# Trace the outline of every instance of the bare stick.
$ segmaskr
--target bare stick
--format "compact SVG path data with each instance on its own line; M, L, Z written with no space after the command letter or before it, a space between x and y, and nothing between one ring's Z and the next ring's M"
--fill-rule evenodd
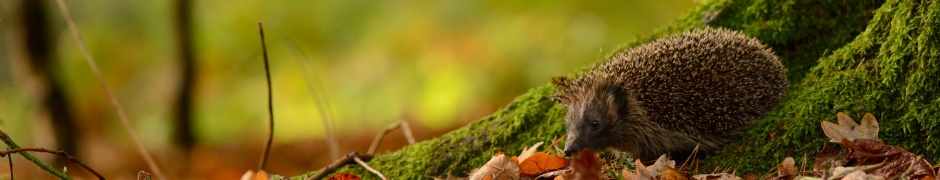
M20 155L24 156L28 160L32 162L44 170L55 176L60 179L71 179L71 177L61 172L30 154L26 152L20 152ZM16 144L4 131L0 131L0 138L4 143L8 145L8 148L13 149L22 148ZM10 163L12 168L12 160Z
M372 168L366 163L363 161L358 157L353 157L355 161L356 162L360 165L362 166L366 169L380 177L383 180L387 180L387 178L382 174L378 171Z
M41 152L46 153L55 154L65 159L78 165L87 170L96 176L100 179L105 179L104 177L94 170L74 157L69 155L64 151L55 151L47 149L41 148L18 148L5 151L0 151L0 157L8 155L14 153L18 153L30 151L35 152Z
M330 152L331 158L335 161L339 159L339 152L338 143L333 132L332 116L327 97L324 95L324 91L321 85L316 82L322 82L317 78L315 71L307 60L306 56L293 41L288 40L284 40L285 44L287 44L295 55L300 56L302 60L298 59L297 61L301 64L305 84L308 86L308 90L316 103L323 125L325 136Z
M14 173L13 169L12 156L11 156L7 158L9 163L9 172L11 173L11 177L10 175L11 180L14 180L14 177L12 175L13 171ZM12 148L8 147L8 150Z
M406 138L410 146L416 143L416 141L412 134L412 132L407 120L402 120L401 125L401 127Z
M693 148L692 154L688 157L687 158L680 167L681 168L686 166L689 160L693 160L697 154L699 148L699 144L698 143L694 149ZM688 164L688 165L692 165L690 164Z
M381 131L377 134L372 143L370 146L369 151L368 149L367 154L374 154L374 152L377 148L383 138L385 134L400 127L401 123L402 122L396 122L387 126Z
M268 57L264 40L264 33L262 23L258 22L260 36L261 40L263 56L267 81L268 95L269 123L269 132L268 137L258 170L264 170L264 169L271 146L273 140L274 126L273 100L270 73L268 62Z
M332 173L336 170L348 164L352 164L356 158L360 158L360 161L367 161L372 160L373 156L368 154L360 155L356 152L352 152L350 153L327 166L320 169L313 175L305 179L309 180L322 179L327 175Z
M74 22L66 5L63 0L56 0L59 8L65 20L73 38L74 38L80 50L85 57L86 62L88 63L92 71L95 75L99 84L109 99L110 103L118 114L124 127L137 147L139 152L147 163L150 168L159 179L165 179L165 178L153 159L145 149L138 136L132 127L126 115L120 105L116 97L104 79L102 74L98 68L95 61L85 46L78 29Z

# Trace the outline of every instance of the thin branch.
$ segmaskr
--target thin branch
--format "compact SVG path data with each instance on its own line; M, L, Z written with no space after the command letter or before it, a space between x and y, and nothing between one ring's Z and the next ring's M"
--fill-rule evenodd
M374 152L377 148L381 141L384 137L384 135L393 130L398 129L401 125L401 121L390 124L390 125L387 126L381 131L377 134L372 143L370 146L369 151L368 149L367 154L374 154Z
M10 180L14 180L14 177L12 175L13 171L14 173L13 169L12 156L10 156L9 158L8 156L9 167L9 171L11 174L10 178L12 179ZM12 148L8 147L8 150Z
M28 153L29 152L20 152L19 154L23 156L28 160L32 162L44 170L55 176L60 179L65 179L69 180L72 178L67 175L61 172L49 165ZM22 148L12 141L12 140L6 133L0 130L0 138L4 143L8 145L8 148L17 149ZM12 161L11 166L12 168ZM12 174L12 169L11 172Z
M0 157L2 157L14 153L20 153L29 151L36 152L41 152L46 153L55 154L65 159L78 165L87 170L96 176L100 179L105 179L103 176L91 168L74 157L69 155L64 151L55 151L47 149L41 148L18 148L10 150L4 151L0 151Z
M85 57L86 62L88 63L92 71L95 75L99 84L107 96L112 106L118 114L126 130L137 147L139 152L147 163L150 168L159 179L165 179L165 178L153 159L145 149L138 136L132 127L126 115L120 105L116 97L109 86L105 81L95 61L88 50L85 46L78 29L74 22L66 5L63 0L56 0L59 8L65 20L73 38L74 38L80 50Z
M370 161L373 157L372 155L366 154L361 155L356 152L352 152L350 153L327 166L324 167L319 170L313 175L305 179L310 180L323 179L327 175L332 173L336 170L348 164L351 164L355 162L355 159L359 158L361 162L362 161Z
M387 178L382 174L378 171L372 168L366 163L358 157L353 157L356 163L357 163L362 166L366 169L380 177L383 180L387 180Z
M304 81L311 96L314 100L317 106L323 125L325 136L332 160L335 161L340 158L338 141L333 131L333 123L331 109L329 105L329 101L324 94L324 90L319 82L323 82L315 75L317 75L315 70L309 62L307 57L298 47L294 42L287 39L282 41L289 46L295 56L299 56L301 59L296 58L300 65L304 77Z
M402 120L402 122L401 127L406 138L410 146L416 143L416 141L412 134L412 132L409 124L407 120Z
M270 150L273 139L274 131L274 122L273 103L272 88L271 83L270 72L268 62L268 57L264 40L264 32L263 27L261 22L258 22L259 31L260 35L265 69L267 81L268 95L269 122L269 132L268 137L259 167L259 171L264 169Z
M699 144L697 144L690 155L683 163L680 167L680 168L685 167L687 164L690 165L692 164L688 164L690 160L694 160L696 156L699 149Z

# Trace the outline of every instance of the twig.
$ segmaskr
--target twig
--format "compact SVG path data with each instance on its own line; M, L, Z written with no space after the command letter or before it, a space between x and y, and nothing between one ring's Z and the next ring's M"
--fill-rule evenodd
M336 170L348 164L352 164L358 157L362 161L370 161L373 157L372 155L366 154L361 155L356 152L352 152L350 153L327 166L320 169L313 175L306 179L308 180L321 179L327 175L332 173Z
M801 165L800 169L800 173L797 175L801 175L801 177L803 173L802 173L805 169L806 162L807 158L807 153L804 152L804 154Z
M561 136L562 138L557 137L553 137L553 140L551 144L549 146L552 148L547 148L546 151L547 153L548 149L553 149L557 152L554 153L564 155L564 153L562 149L557 146L557 142L558 143L565 137L567 137L567 132Z
M680 167L681 168L686 166L689 161L689 160L693 160L696 156L699 149L699 145L698 143L694 149L693 148L692 154L688 157L687 158ZM689 165L691 165L690 163Z
M397 129L401 126L401 121L390 124L390 125L387 126L381 131L377 134L372 143L370 146L369 151L368 149L367 154L374 154L374 152L377 148L385 134L386 134L391 131Z
M383 180L387 180L387 178L382 174L378 171L372 168L358 157L353 157L355 161L355 162L364 167L364 168L380 177Z
M109 99L110 103L117 113L122 122L124 127L137 147L139 152L147 163L150 168L159 179L165 179L165 178L153 159L145 149L138 136L132 127L126 115L120 105L116 97L109 86L105 81L95 61L85 46L78 29L74 22L66 5L63 0L56 0L59 8L65 20L73 38L76 42L80 50L85 57L86 62L88 63L99 84Z
M74 157L69 155L64 151L55 151L47 149L41 148L18 148L5 151L0 151L0 157L2 157L14 153L20 153L29 151L36 152L41 152L46 153L55 154L65 159L78 165L87 170L96 176L100 179L105 179L104 177Z
M339 154L338 141L333 133L333 129L331 109L329 105L329 101L323 92L325 92L322 87L319 80L316 75L315 71L307 60L306 56L293 41L288 40L284 40L285 44L287 44L295 55L300 56L302 60L298 59L297 61L301 64L305 84L308 86L308 90L316 103L319 114L324 125L323 127L332 160L338 160L340 156Z
M274 126L273 100L270 74L268 62L268 57L264 40L264 33L262 23L258 21L259 30L261 41L264 62L267 81L268 95L269 122L269 132L268 137L259 167L259 171L264 169L271 146L273 140Z
M404 136L405 136L410 146L416 143L416 141L412 134L412 132L409 124L407 120L402 120L401 128L402 128Z
M37 158L26 152L19 152L23 156L28 160L32 162L44 170L57 177L60 179L72 179L69 176L61 172L49 165L43 162ZM6 133L0 130L0 138L4 143L8 145L8 148L13 149L22 148L16 144ZM12 166L12 159L10 165ZM11 172L12 174L12 169Z
M9 168L11 175L11 177L10 175L11 180L14 180L14 177L12 175L13 171L14 173L13 169L12 156L11 156L7 158L9 162ZM8 147L7 149L13 149L9 147Z

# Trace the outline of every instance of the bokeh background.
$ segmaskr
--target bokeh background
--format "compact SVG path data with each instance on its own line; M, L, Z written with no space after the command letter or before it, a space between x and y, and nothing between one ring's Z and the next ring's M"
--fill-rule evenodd
M269 172L290 176L317 169L332 161L325 139L323 117L331 117L341 153L365 151L375 134L387 125L403 120L409 121L418 140L429 139L493 112L530 88L548 83L553 76L565 75L594 62L600 48L604 47L603 54L675 19L696 4L690 0L561 1L489 0L387 1L341 0L286 1L212 0L189 1L184 7L191 11L190 24L194 68L190 123L195 144L190 148L181 148L173 137L179 128L174 115L182 77L181 52L177 37L177 1L137 0L97 0L93 1L66 1L88 47L145 145L168 176L206 179L235 178L257 166L267 132L267 94L257 22L264 22L273 83L275 126L274 148L267 168ZM139 171L150 171L140 157L82 56L53 0L0 0L0 127L22 146L63 149L54 134L58 133L74 144L74 154L110 178L135 178ZM28 39L26 24L44 21L47 44L40 47L48 57L46 73L30 64L37 59L28 53ZM66 131L53 119L58 116L43 103L50 89L55 83L62 91L68 118L74 124ZM16 155L14 163L16 177L51 177ZM395 131L386 137L378 152L394 151L406 144L400 132ZM37 2L40 13L24 13L25 5ZM10 176L7 163L0 163L0 180ZM80 176L89 176L77 167L69 166L69 173ZM54 156L41 155L45 160L54 161ZM330 112L322 115L319 106Z

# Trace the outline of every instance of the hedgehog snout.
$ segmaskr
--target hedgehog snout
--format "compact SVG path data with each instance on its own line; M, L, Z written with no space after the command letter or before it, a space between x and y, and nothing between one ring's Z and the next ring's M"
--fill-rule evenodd
M582 149L582 146L578 143L576 142L578 141L576 138L577 134L569 134L566 140L564 152L566 157L570 156L576 153ZM573 132L568 132L571 133Z
M568 157L569 157L574 154L578 152L581 149L572 148L572 146L566 146L566 148L564 150L565 156Z

